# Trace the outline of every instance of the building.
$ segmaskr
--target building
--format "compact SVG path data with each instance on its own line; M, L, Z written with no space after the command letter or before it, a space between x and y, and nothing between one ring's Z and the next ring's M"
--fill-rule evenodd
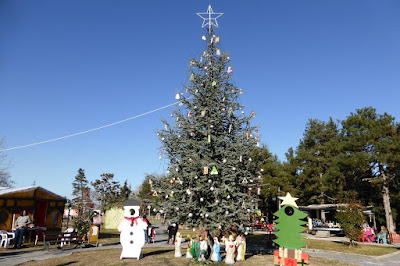
M0 230L5 230L10 231L14 225L15 221L24 209L26 210L34 225L40 227L46 227L48 231L60 231L61 229L63 213L67 199L43 188L39 186L30 186L28 187L11 188L5 187L0 187Z

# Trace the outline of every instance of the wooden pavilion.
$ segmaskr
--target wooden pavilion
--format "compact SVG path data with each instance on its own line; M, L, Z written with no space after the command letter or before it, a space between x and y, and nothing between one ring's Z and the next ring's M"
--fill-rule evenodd
M10 231L14 225L15 221L23 210L26 210L31 219L33 224L37 227L45 227L49 230L54 231L60 231L61 229L64 210L67 199L43 188L39 186L30 186L28 187L20 187L16 188L0 187L0 230L5 230Z

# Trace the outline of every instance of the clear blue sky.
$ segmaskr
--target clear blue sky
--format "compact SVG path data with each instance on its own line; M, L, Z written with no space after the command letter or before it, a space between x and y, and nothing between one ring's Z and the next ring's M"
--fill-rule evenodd
M254 124L261 126L262 140L282 161L288 148L297 146L309 117L324 120L330 118L343 119L358 108L373 106L381 113L386 112L399 119L400 79L400 1L337 0L293 1L260 0L256 1L205 1L201 0L159 1L12 1L2 0L0 4L0 136L5 137L9 148L75 133L127 118L175 102L174 95L187 80L187 67L190 56L199 56L202 50L202 21L195 12L205 12L209 4L218 12L226 13L218 20L223 49L231 52L235 84L245 90L240 100L248 112L255 110ZM9 170L17 186L39 185L63 196L71 197L72 183L79 167L84 169L90 182L105 172L114 173L117 180L122 182L127 178L134 188L143 181L145 173L164 173L167 161L158 159L159 142L155 133L162 127L161 115L169 119L172 108L102 130L56 142L7 152L11 165Z

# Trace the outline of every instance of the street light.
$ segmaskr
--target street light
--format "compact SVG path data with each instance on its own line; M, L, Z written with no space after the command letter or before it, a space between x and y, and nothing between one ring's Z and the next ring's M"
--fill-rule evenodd
M151 206L149 204L147 207L149 214L148 213L149 219L151 215L150 214Z
M68 229L69 222L70 212L72 205L70 200L68 200L68 206L67 204L68 209L67 222L66 229Z

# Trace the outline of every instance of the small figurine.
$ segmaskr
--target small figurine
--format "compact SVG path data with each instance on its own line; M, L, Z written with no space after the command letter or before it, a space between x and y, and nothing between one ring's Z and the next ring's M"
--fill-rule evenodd
M245 260L246 244L246 240L243 233L242 234L238 236L235 242L237 250L236 262L237 261L243 261Z
M207 240L205 238L201 237L200 238L200 245L199 243L200 252L198 257L198 261L204 261L206 260L207 252L208 245L207 244Z
M222 260L220 254L220 245L217 237L214 237L214 243L212 251L211 260L217 262L221 261Z
M174 257L182 257L181 250L181 246L182 238L180 232L177 232L175 242L175 253Z
M235 262L235 248L234 239L233 235L230 235L227 241L226 237L225 240L225 246L226 254L225 263L228 264L234 264Z
M191 252L192 247L192 243L193 243L191 238L190 235L187 235L188 245L188 247L186 251L186 258L191 258L189 259L193 258L193 256Z

